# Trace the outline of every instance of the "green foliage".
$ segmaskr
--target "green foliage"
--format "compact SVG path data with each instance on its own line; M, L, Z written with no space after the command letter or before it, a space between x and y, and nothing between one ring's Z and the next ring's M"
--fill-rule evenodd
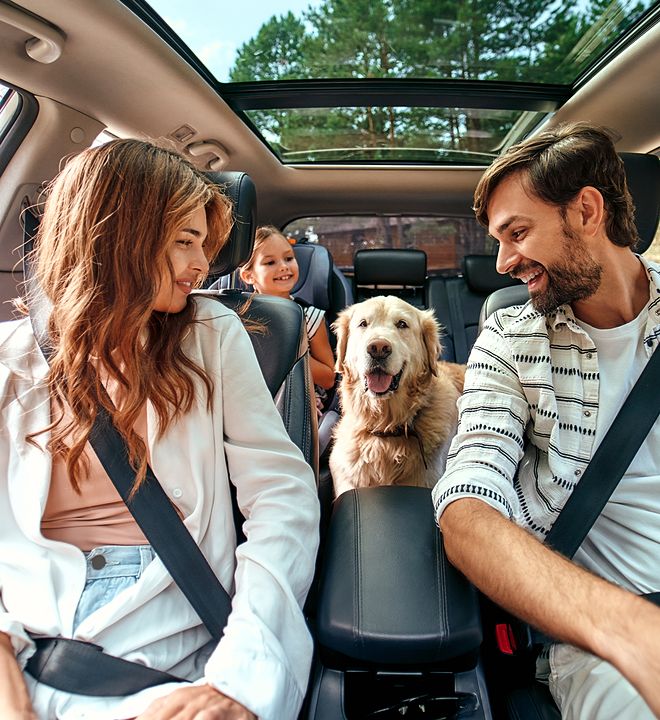
M231 81L256 81L301 78L435 78L457 80L502 80L518 82L570 83L589 63L644 7L644 1L630 0L500 0L327 0L295 17L292 13L270 19L240 51L230 75ZM280 153L302 153L290 159L308 160L312 151L330 148L363 148L372 159L390 159L397 148L445 149L473 153L494 152L498 141L511 128L517 114L434 108L357 107L303 111L261 110L248 114ZM344 159L340 151L318 159Z

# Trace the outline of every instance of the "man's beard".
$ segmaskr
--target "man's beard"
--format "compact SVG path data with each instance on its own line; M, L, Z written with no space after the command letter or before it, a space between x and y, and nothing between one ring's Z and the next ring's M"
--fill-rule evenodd
M595 262L587 250L581 238L570 228L564 223L562 230L562 249L565 254L565 259L544 267L546 274L546 289L530 293L533 307L540 313L547 314L564 304L568 304L591 297L600 287L602 276L602 266ZM535 263L527 266L523 265L518 266L511 274L516 277L537 265Z

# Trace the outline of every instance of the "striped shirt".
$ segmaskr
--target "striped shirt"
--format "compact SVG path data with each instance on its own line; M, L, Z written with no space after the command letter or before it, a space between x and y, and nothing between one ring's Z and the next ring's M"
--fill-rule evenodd
M433 497L437 519L450 502L463 497L479 497L540 539L544 539L596 449L595 438L599 407L599 373L596 346L577 322L570 306L564 305L544 316L528 304L497 311L487 322L468 360L464 393L459 402L459 427L449 452L446 472L434 488ZM649 358L660 342L660 266L640 258L649 276L650 295L643 332L644 351Z
M305 317L307 334L309 341L315 335L324 319L325 311L319 308L309 305L303 307Z

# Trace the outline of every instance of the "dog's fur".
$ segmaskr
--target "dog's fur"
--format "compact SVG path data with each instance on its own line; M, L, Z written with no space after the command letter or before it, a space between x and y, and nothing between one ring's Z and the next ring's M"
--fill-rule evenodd
M342 376L339 391L343 416L335 428L330 464L336 496L354 487L399 484L433 487L444 470L447 450L456 429L457 417L456 401L462 391L465 366L438 361L440 352L439 327L432 311L417 309L396 296L378 296L352 306L341 312L333 327L337 335L337 370ZM373 435L374 431L389 434L384 436Z

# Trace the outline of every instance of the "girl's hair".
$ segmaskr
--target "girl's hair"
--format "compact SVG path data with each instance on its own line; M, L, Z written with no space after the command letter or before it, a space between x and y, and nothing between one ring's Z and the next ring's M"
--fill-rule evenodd
M248 271L252 269L259 249L267 239L273 235L278 235L282 237L286 240L286 237L280 229L272 225L264 225L258 227L255 232L255 237L251 255L247 262L239 268L244 271Z
M51 183L36 241L33 263L40 288L53 305L49 323L50 340L54 349L48 378L54 413L50 429L53 433L47 449L64 457L72 485L77 491L88 469L83 453L100 403L111 413L115 425L126 441L131 462L136 469L136 489L145 477L147 461L146 445L133 428L148 397L157 413L159 437L175 419L191 409L195 396L194 375L204 383L209 408L214 388L210 377L183 353L181 346L195 315L194 302L188 302L183 312L172 314L151 311L163 274L169 271L174 282L174 271L167 253L178 229L201 204L205 207L208 229L204 252L211 261L226 241L233 221L230 201L202 173L175 152L144 141L126 139L88 149L74 157ZM119 388L114 408L101 383L107 379Z

